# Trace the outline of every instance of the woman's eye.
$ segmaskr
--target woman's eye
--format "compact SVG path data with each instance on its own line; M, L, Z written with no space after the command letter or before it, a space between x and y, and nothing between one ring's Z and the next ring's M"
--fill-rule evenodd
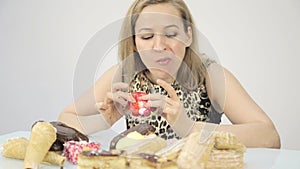
M140 35L141 39L146 40L151 39L153 36L153 34L148 34L150 35L143 35L141 37Z
M165 34L166 37L171 38L178 36L177 35L177 33L175 32L173 33L169 33Z

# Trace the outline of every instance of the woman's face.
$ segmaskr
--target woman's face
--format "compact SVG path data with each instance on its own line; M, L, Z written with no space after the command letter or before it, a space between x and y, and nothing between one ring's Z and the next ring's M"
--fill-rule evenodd
M141 59L145 65L150 71L151 77L156 78L151 80L162 79L168 81L172 81L176 75L179 68L185 55L186 46L187 47L191 44L192 40L192 31L190 27L188 28L188 32L185 32L183 22L179 12L175 7L167 3L163 4L151 5L144 8L136 22L135 31L136 34L135 39L136 47L141 57Z

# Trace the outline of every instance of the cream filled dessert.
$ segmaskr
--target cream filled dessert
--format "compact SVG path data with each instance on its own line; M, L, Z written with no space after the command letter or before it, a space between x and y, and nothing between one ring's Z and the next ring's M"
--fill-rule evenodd
M150 138L153 137L155 129L154 127L149 124L145 123L143 123L139 125L126 130L123 132L114 137L110 143L110 150L117 149L117 144L118 146L118 148L123 147L129 146L141 141L144 138ZM132 133L128 136L130 137L127 137L129 133ZM128 142L128 143L125 142L129 141ZM149 134L149 137L148 136Z
M78 157L78 161L77 168L80 169L106 169L125 169L127 168L125 155L124 157L122 153L122 151L113 150L111 151L84 151L80 153Z
M124 148L136 145L142 142L145 142L147 140L152 139L158 136L154 135L156 134L143 135L139 133L136 131L132 132L131 132L126 136L120 139L116 145L116 149L124 149Z

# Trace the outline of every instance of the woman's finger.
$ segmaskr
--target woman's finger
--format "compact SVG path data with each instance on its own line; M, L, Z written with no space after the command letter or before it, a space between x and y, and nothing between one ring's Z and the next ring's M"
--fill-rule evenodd
M162 100L166 99L164 98L168 96L165 96L158 93L152 93L154 94L149 94L141 96L141 99L144 100L152 100L150 101L158 100Z
M115 93L108 92L106 96L106 98L104 102L107 104L119 103L119 104L123 105L127 105L127 101L126 101L120 96Z
M121 91L127 90L129 85L126 83L120 82L116 82L118 83L113 83L112 86L112 92Z
M144 100L148 100L148 102L144 105L147 107L151 107L160 108L162 111L166 105L166 99L169 97L156 93L153 94L150 94L142 96L141 99Z
M117 92L113 92L115 93L109 92L107 93L105 101L106 104L112 104L110 103L115 102L120 104L124 106L126 106L128 103L128 101L133 102L135 102L135 100L131 95L131 94L119 91Z
M148 107L161 108L162 111L165 107L166 105L166 102L162 100L158 100L152 101L153 100L149 101L148 101L145 106Z
M115 94L125 99L126 100L130 101L131 102L136 102L136 101L133 96L129 93L124 92L120 91L117 91Z

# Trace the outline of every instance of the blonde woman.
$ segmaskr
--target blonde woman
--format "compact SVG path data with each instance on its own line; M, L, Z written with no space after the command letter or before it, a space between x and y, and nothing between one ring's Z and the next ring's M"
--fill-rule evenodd
M271 120L247 93L235 77L223 67L199 52L196 31L192 17L186 4L181 0L136 0L131 6L124 20L119 47L119 57L120 63L107 70L97 81L90 91L82 95L76 102L65 109L59 116L60 121L76 128L82 132L88 134L109 128L124 115L128 129L140 123L148 123L156 128L155 134L166 139L182 138L195 131L199 131L205 127L214 130L228 131L234 133L247 147L265 147L280 148L280 138ZM139 97L147 102L145 107L154 111L147 118L140 120L128 112L128 105L137 101L131 93L141 91L148 94ZM223 112L233 124L231 125L220 125Z

